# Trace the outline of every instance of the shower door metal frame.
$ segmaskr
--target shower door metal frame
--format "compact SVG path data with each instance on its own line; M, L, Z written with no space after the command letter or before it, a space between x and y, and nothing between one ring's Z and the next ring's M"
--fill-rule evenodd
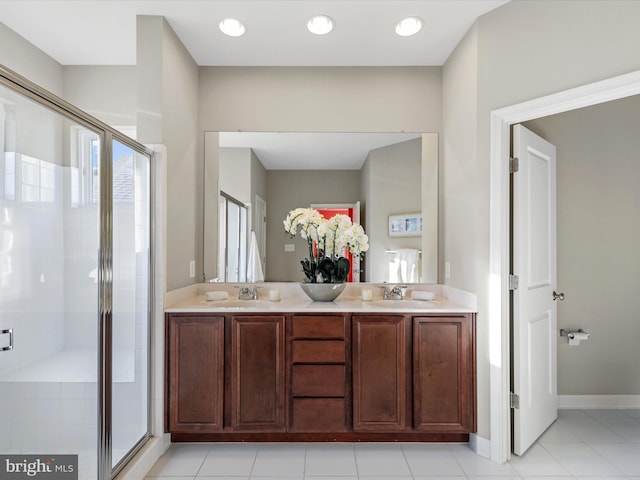
M149 187L149 253L147 327L147 432L116 466L112 466L112 368L113 242L112 153L112 144L114 140L149 158L149 178L154 179L153 166L154 151L126 136L99 120L15 72L0 64L0 84L26 97L44 107L54 111L98 134L100 139L100 156L99 189L100 193L99 214L98 297L98 405L97 480L108 480L114 477L143 445L150 436L151 422L151 350L153 302L153 222L154 188L151 180Z

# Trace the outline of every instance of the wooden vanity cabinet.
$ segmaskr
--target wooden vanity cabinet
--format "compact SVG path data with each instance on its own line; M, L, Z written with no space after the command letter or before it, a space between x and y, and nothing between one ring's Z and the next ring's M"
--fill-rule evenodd
M476 430L475 416L475 369L474 324L470 315L449 316L413 316L413 386L414 390L413 413L413 425L416 430L421 431L451 433L468 433Z
M410 324L404 315L357 314L352 316L353 340L353 431L404 431L408 429L407 414L410 410L411 380L409 372L410 362L408 357L410 332Z
M468 433L476 431L475 315L470 313L417 314L403 313L265 313L248 314L167 313L166 318L166 426L175 441L468 441Z
M221 431L223 427L224 355L224 317L207 317L171 315L167 321L167 364L168 386L167 390L168 402L168 431L179 433L204 433Z
M231 373L230 403L231 407L230 427L236 431L283 431L285 427L285 317L281 315L233 315L231 319L230 365Z
M338 314L295 314L291 320L290 344L291 412L289 432L344 432L348 430L350 417L349 380L347 362L349 347L349 325L347 316Z

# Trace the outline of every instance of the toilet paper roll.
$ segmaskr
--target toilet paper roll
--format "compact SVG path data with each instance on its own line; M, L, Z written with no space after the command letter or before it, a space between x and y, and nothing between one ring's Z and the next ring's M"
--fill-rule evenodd
M581 341L585 341L589 339L589 333L583 332L569 332L568 335L569 341L569 345L573 346L577 346L579 345Z
M228 299L228 292L220 291L213 291L211 292L206 292L205 295L206 300L209 301L225 300Z

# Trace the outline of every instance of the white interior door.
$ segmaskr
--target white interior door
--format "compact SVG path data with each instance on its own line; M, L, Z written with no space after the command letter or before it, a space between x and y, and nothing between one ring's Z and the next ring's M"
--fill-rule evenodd
M512 273L518 277L519 284L513 293L513 391L519 398L519 407L514 409L513 425L514 433L513 453L522 455L557 418L557 310L554 296L557 280L556 191L556 147L520 125L515 125L513 132L514 156L519 159L519 168L513 179L513 252Z

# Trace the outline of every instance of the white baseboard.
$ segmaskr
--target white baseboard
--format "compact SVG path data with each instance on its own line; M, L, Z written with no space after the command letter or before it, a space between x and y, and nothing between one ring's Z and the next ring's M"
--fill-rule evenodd
M468 445L471 450L480 456L491 459L491 441L482 437L478 436L477 434L471 433L469 436L469 441Z
M597 409L601 408L608 409L631 409L640 408L640 395L558 395L558 409L569 409L573 408L584 409Z

